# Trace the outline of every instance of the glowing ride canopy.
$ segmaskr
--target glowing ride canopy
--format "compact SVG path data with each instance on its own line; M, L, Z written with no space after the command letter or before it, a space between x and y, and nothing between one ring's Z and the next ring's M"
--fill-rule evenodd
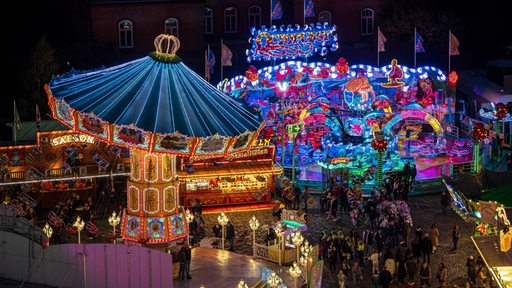
M211 153L222 155L247 149L263 125L256 115L245 109L243 105L217 89L185 65L178 56L157 52L145 57L112 67L88 71L72 70L65 74L53 78L46 88L54 118L75 130L90 135L109 143L142 150L193 156L194 154Z

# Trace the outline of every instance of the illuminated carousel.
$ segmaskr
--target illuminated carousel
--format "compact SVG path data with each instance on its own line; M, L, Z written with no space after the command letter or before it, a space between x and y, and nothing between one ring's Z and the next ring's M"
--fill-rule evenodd
M175 36L159 35L154 42L156 50L145 57L113 67L89 71L71 71L55 78L45 86L54 117L77 132L93 136L99 141L130 148L130 177L127 183L127 206L122 213L121 236L128 241L151 244L174 241L187 236L189 231L185 214L179 203L180 183L176 165L187 165L186 159L206 155L223 157L248 151L264 125L257 116L245 109L242 105L211 85L185 65L176 54L180 42Z

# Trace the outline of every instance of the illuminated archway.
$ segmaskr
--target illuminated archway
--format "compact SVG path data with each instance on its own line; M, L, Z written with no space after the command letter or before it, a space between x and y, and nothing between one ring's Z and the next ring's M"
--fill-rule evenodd
M437 135L441 137L444 136L444 130L440 122L434 117L430 114L422 110L418 110L414 109L415 110L405 110L400 113L396 115L384 126L382 130L385 134L389 133L389 132L394 125L403 120L409 118L418 118L426 121L430 124Z

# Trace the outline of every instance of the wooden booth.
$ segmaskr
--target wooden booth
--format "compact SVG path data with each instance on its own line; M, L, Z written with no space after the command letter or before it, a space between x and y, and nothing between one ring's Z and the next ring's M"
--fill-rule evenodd
M0 182L4 194L14 194L15 186L20 185L22 192L28 195L41 192L39 205L44 208L50 208L63 199L64 195L68 195L74 192L80 195L83 200L94 194L97 189L95 178L128 173L130 167L128 149L123 148L98 142L91 136L66 130L64 131L41 132L37 133L36 144L30 145L17 145L0 147Z
M253 146L250 150L220 158L192 157L193 158L178 157L177 162L180 163L177 174L180 184L180 203L189 208L193 201L199 200L203 206L215 206L260 203L268 203L275 188L275 175L282 174L282 168L274 162L275 146Z

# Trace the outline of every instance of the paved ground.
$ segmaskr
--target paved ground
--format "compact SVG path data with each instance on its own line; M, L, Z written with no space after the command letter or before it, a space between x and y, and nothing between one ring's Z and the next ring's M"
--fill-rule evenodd
M408 199L414 227L420 225L426 233L434 222L440 229L440 246L431 259L431 267L435 272L440 262L444 262L449 269L448 288L455 284L462 288L465 283L466 277L466 270L465 263L468 256L473 254L476 258L477 252L472 243L470 238L474 230L474 223L466 223L453 211L449 211L448 216L443 216L441 212L439 194L432 194L412 197ZM225 212L234 224L238 240L235 248L235 252L252 256L252 232L249 227L249 220L254 214L263 225L272 223L271 210L265 209L248 212ZM335 230L342 229L347 233L352 227L346 214L342 216L342 220L334 222L320 213L318 205L314 205L308 212L314 217L304 235L312 245L317 245L322 230ZM282 276L289 287L293 287L293 279L288 274L288 267L259 260ZM327 263L323 271L323 287L338 287L336 277L329 271ZM451 232L454 224L458 224L461 232L461 238L457 252L452 252L452 242ZM218 212L202 216L206 223L205 229L210 236L212 235L212 227L217 221ZM371 268L366 268L365 279L360 287L371 287L369 280L371 274ZM256 241L263 244L266 230L260 228L257 232ZM394 283L392 287L406 287ZM433 279L432 283L437 287L437 281Z
M464 288L466 277L465 261L469 255L477 256L477 252L472 243L470 237L474 232L474 223L466 223L453 211L449 211L448 216L443 216L441 212L439 194L429 194L410 197L409 204L414 227L421 226L424 231L429 231L431 226L434 222L440 229L440 246L431 259L431 267L435 272L440 262L444 262L449 270L448 284L450 288L455 284ZM260 220L260 228L256 232L256 242L263 244L266 232L261 226L272 224L274 220L270 208L252 211L240 212L226 212L226 214L234 224L237 237L235 252L246 255L252 256L252 231L249 226L249 221L253 215ZM317 200L315 205L309 209L308 213L314 217L303 236L313 245L317 245L323 229L328 231L342 229L346 232L353 228L347 214L341 215L341 220L335 222L327 219L326 215L320 213L318 203L318 195L313 195ZM293 287L293 279L288 272L288 266L279 266L278 264L260 259L255 259L280 275L289 287ZM322 287L338 287L336 277L329 269L326 262L323 271ZM217 222L218 213L204 213L205 229L207 236L213 236L212 229ZM458 224L461 232L461 239L459 243L459 248L456 253L452 252L451 232L454 224ZM111 231L111 227L106 223L98 223L102 228L102 236L92 240L82 236L83 242L101 242L108 241L107 236ZM371 275L370 268L366 268L364 280L360 287L365 288L371 287L369 280ZM405 285L392 284L392 287L405 287ZM68 242L76 242L73 234ZM437 281L433 279L433 287L437 287ZM160 247L155 245L154 248L164 250L164 246ZM0 286L6 284L0 281ZM350 282L348 287L353 287Z

